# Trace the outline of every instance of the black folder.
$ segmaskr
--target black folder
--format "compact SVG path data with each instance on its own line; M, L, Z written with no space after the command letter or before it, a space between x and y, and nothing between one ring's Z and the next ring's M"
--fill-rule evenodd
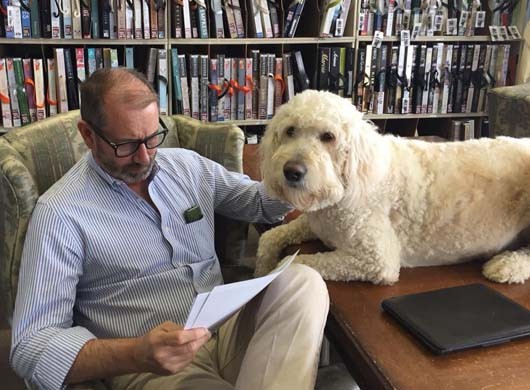
M382 302L382 308L398 321L403 326L416 337L435 354L443 354L475 347L484 347L509 341L513 339L530 335L530 311L493 289L482 284L467 285L389 298Z

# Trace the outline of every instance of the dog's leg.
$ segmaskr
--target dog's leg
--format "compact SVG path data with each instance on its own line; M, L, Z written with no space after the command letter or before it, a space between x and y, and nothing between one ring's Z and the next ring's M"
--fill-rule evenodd
M524 283L530 276L530 247L524 247L515 251L506 251L495 256L483 265L483 275L490 280L500 283Z
M306 216L303 214L287 224L276 227L264 233L260 238L257 252L257 256L255 272L255 276L261 276L266 274L272 270L280 259L280 255L282 251L286 246L300 243L317 238L310 228Z
M373 215L370 220L365 222L362 229L354 234L350 235L352 242L343 244L344 246L331 252L298 255L295 261L310 266L319 272L325 280L350 281L368 281L378 284L393 284L398 280L400 267L400 243L387 217ZM346 231L345 237L349 236Z

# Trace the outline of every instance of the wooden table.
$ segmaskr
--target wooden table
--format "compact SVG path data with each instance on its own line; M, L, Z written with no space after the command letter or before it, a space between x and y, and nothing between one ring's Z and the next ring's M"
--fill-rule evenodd
M380 308L381 301L387 297L479 282L488 285L530 309L530 281L523 285L510 285L490 283L481 274L481 265L476 262L462 265L441 267L427 267L401 270L400 281L393 286L381 286L360 282L327 282L331 303L326 334L345 361L348 368L362 389L446 390L497 389L507 390L530 389L530 338L523 339L492 347L475 349L439 356L431 353Z

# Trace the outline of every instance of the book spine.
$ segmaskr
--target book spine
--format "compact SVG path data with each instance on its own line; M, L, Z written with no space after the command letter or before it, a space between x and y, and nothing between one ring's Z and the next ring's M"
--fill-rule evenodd
M13 127L18 127L22 126L21 117L17 95L17 85L15 77L14 62L12 58L7 58L6 61L7 77L8 81L9 97L11 105L11 116L13 124Z
M42 27L40 17L40 2L44 1L42 0L32 0L30 3L30 9L31 31L31 37L34 38L41 38L41 29Z
M238 38L238 34L234 13L234 6L231 0L224 0L225 9L226 13L228 28L230 36L230 38Z
M245 76L245 89L244 94L245 92L245 119L249 120L252 119L254 87L253 74L253 58L246 58L245 65L246 63Z
M224 58L224 68L225 88L227 88L227 92L224 98L224 115L223 113L224 120L231 120L231 99L232 95L230 85L231 81L232 58Z
M90 0L90 14L91 30L91 34L93 39L99 39L100 37L100 30L99 11L98 0ZM53 5L54 1L56 0L51 0Z
M150 39L151 34L150 25L149 0L141 0L142 9L143 23L143 39Z
M188 0L184 0L182 1L183 7L184 27L184 37L188 39L193 37L192 32L191 24L190 11L190 4Z
M223 21L223 11L222 4L221 0L211 0L211 9L214 16L215 26L216 35L214 36L217 38L225 38L224 26Z
M38 121L46 118L46 109L45 88L44 83L43 60L41 59L33 59L33 68L35 83L35 92L37 115L37 119Z
M55 53L55 57L56 71L57 74L56 79L56 86L58 101L58 111L61 113L68 112L69 109L68 104L67 88L66 77L66 68L65 63L64 48L54 48Z
M209 113L209 109L208 105L209 101L209 60L208 55L201 55L199 58L199 63L200 71L199 78L200 108L200 119L203 121L208 121Z
M158 49L151 47L149 51L148 59L147 63L146 76L149 82L154 86L157 63Z
M167 57L167 53L166 49L158 49L158 82L159 106L159 110L161 115L169 115L168 102L168 76Z
M46 103L47 101L49 111L48 112L50 117L57 115L58 111L57 91L56 84L56 68L55 59L50 58L46 60L47 62L47 88L48 88L46 96Z
M79 97L77 84L76 79L76 73L74 72L74 68L70 49L66 48L64 50L64 56L65 68L67 92L68 109L70 110L79 109Z
M175 38L183 38L183 10L182 6L178 0L173 0L171 4L172 4L172 18L173 24L172 22L173 36Z
M268 92L267 94L268 82L268 54L260 54L260 67L259 90L259 98L258 119L262 120L267 119L267 98Z
M157 39L158 37L158 19L157 4L157 0L149 0L148 2L150 21L150 38L153 39Z
M142 0L134 0L134 38L137 39L143 39L142 18Z
M90 0L80 0L81 12L81 23L82 37L85 39L90 39L91 37L91 19Z
M218 102L217 89L213 87L218 85L218 59L210 59L210 81L212 88L210 88L208 92L209 94L209 108L210 116L209 120L212 122L218 122Z
M21 58L13 58L13 65L15 77L16 87L16 95L18 102L20 113L21 122L22 126L29 124L31 121L26 91L24 85L24 74L22 60Z
M252 71L251 73L253 89L252 94L251 119L258 119L259 97L259 77L260 79L259 57L260 53L259 50L251 50L252 67Z
M208 28L207 17L206 7L202 6L198 6L197 11L198 23L199 37L203 39L205 39L209 38L208 32Z
M274 97L275 91L274 93L275 85L274 81L275 63L275 54L269 54L267 61L267 119L272 119L274 112Z
M157 14L158 34L158 38L160 39L164 39L165 37L166 23L166 1L164 0L158 0L156 1L157 7Z
M52 38L51 13L51 5L50 1L54 0L38 0L41 2L39 3L41 26L41 32L42 38ZM7 29L6 31L6 38L7 36Z
M179 65L178 48L171 48L171 56L172 76L173 86L174 106L176 114L183 114L182 99L182 92L180 76L179 69Z
M32 59L23 59L22 62L23 66L24 78L24 84L26 92L28 105L29 109L30 121L33 122L37 122L37 109L36 105L35 84L33 72Z
M239 73L239 58L233 58L231 64L232 68L231 69L231 84L233 87L233 92L231 96L231 103L230 120L237 120L237 114L238 104L237 100L239 91L236 87L236 83L238 79Z
M82 32L82 28L81 7L80 0L72 0L72 35L73 39L82 39L83 37Z
M63 37L66 39L72 39L73 37L73 25L71 7L70 1L63 1L62 4L62 11L61 9L62 17Z
M199 79L199 55L192 54L194 55L190 55L190 65L191 87L191 114L192 118L196 119L200 119L200 102Z
M0 104L2 115L2 126L6 129L12 128L13 124L10 100L9 88L8 84L7 73L6 61L4 58L0 58Z
M275 79L274 92L274 112L275 114L281 105L282 105L285 86L284 80L282 76L283 66L283 59L284 58L280 57L275 59L275 70L274 75L275 73L274 81Z
M178 54L179 64L179 72L181 83L180 82L182 93L182 99L183 115L191 116L190 96L189 91L187 75L186 63L186 59L184 54Z

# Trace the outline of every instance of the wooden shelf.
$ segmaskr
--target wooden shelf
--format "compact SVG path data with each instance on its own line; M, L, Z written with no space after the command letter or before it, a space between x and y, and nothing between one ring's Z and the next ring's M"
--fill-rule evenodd
M443 43L458 42L492 42L490 35L484 36L430 36L432 37L424 36L419 36L414 41L411 37L411 42L439 42ZM358 36L357 39L360 42L373 42L373 36ZM390 37L384 37L382 42L396 42L400 41L400 37L392 36ZM496 41L495 43L515 42L519 42L521 40L509 40L505 41Z
M208 123L217 124L233 124L239 126L243 126L262 125L266 125L271 121L269 120L227 120L229 121L210 122Z
M472 112L470 113L458 113L436 114L365 114L364 117L366 119L374 120L389 119L407 119L430 118L457 118L480 117L486 117L489 115L484 112Z
M214 38L202 39L198 38L190 39L177 39L173 38L169 40L170 44L175 45L250 45L248 44L257 45L304 44L317 44L340 43L354 43L355 39L354 37L323 38L313 37L296 37L294 38L238 38L232 39L228 38L220 39Z
M19 45L36 45L59 46L71 45L82 46L141 46L139 45L165 46L167 42L167 39L133 39L127 40L105 39L48 39L30 38L18 39L0 38L0 44Z

